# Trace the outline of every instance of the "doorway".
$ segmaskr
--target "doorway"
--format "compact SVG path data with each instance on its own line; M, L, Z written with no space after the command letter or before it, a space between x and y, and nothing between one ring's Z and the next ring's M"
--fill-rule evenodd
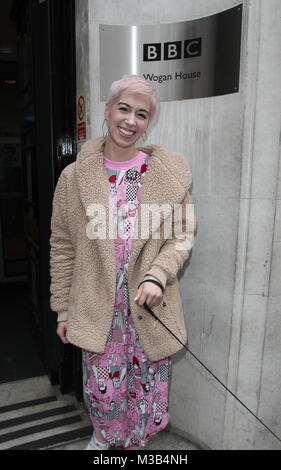
M56 334L56 314L50 310L49 242L53 192L60 173L64 167L75 160L76 150L75 130L76 126L75 4L74 0L11 0L1 3L1 17L6 26L2 31L0 68L6 78L1 81L2 114L1 121L1 133L5 133L5 155L1 153L2 168L1 173L1 212L0 243L1 247L0 290L0 308L4 322L0 338L1 348L0 383L48 374L51 384L59 384L62 393L74 392L78 398L82 393L82 376L80 351L71 345L63 345ZM2 45L8 36L11 44L6 50Z
M24 219L23 164L22 166L20 120L18 102L18 62L16 26L9 17L12 5L12 1L1 2L0 51L0 97L1 103L0 124L0 304L1 318L0 341L0 383L13 381L46 374L36 339L34 324L28 299L28 267L26 251Z

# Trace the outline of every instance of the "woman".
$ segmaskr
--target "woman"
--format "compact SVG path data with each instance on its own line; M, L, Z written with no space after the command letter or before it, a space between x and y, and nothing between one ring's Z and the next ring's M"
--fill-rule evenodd
M190 202L191 173L184 157L154 145L144 148L136 148L137 141L144 136L157 110L159 97L148 81L136 75L127 75L112 84L105 108L105 118L108 129L106 137L94 139L85 143L74 162L64 169L58 181L54 196L51 226L51 308L59 314L57 332L64 344L69 342L82 348L84 365L87 373L85 386L94 432L87 449L107 449L111 446L129 449L142 449L150 438L168 425L168 391L171 363L170 356L182 347L144 308L145 301L185 343L186 333L177 274L189 255L190 247L183 235L193 230L186 216L185 206ZM177 205L183 208L180 227L178 231L174 209ZM154 210L151 224L148 216L150 208ZM167 224L170 220L172 229L167 236Z

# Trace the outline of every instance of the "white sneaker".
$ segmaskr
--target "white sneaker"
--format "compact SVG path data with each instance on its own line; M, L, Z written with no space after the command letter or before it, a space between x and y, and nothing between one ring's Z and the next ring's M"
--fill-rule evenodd
M107 442L99 442L97 438L95 432L94 432L92 437L89 443L84 449L85 450L107 450L110 448L110 444Z

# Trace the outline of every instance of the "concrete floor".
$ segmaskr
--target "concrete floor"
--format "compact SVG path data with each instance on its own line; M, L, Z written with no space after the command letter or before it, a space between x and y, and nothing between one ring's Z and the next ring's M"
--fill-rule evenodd
M190 442L181 437L174 434L170 432L164 431L152 438L144 450L199 450L199 448ZM82 450L88 443L90 439L81 440L67 444L54 447L53 450Z
M92 433L92 428L89 416L83 405L76 400L71 394L62 395L57 387L51 386L47 376L41 376L35 378L0 384L0 450L10 449L47 450L82 450L89 441ZM152 438L148 444L145 450L198 450L197 446L170 431L165 430Z

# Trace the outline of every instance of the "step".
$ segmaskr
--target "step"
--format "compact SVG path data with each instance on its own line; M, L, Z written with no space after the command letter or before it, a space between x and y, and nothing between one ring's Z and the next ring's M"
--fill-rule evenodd
M47 377L43 376L21 381L0 384L0 450L16 449L41 450L68 443L81 439L89 439L92 433L93 428L88 414L83 405L77 401L75 397L69 394L65 395L61 394L58 387L51 386Z

